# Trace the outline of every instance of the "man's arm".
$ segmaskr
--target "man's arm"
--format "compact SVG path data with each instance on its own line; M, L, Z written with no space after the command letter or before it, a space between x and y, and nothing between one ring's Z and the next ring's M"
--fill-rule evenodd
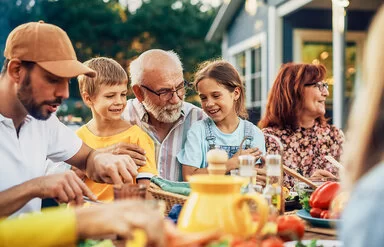
M37 193L35 184L30 180L26 182L12 187L4 191L0 192L0 206L0 217L5 217L10 215L18 210L24 206L27 202L36 197Z
M12 187L4 191L0 192L0 216L8 216L20 209L33 198L54 198L60 202L65 202L74 201L78 204L83 204L83 194L96 201L96 198L86 185L79 179L75 173L71 171L68 171L63 173L44 176L29 180L21 184Z
M110 153L92 149L84 143L83 143L80 149L73 157L66 161L68 163L86 172L88 177L96 182L100 182L113 184L132 183L133 181L133 177L137 176L137 167L135 163L129 155L115 155Z

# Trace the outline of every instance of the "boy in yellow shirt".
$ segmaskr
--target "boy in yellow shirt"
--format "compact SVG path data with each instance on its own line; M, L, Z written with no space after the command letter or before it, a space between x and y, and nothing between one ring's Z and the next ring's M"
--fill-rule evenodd
M128 77L124 69L113 59L102 57L97 57L83 63L97 72L97 76L93 78L82 76L78 77L80 93L84 102L92 111L92 119L76 131L77 135L89 146L95 149L103 148L117 143L124 142L138 145L145 150L146 164L138 169L139 174L136 178L136 183L143 183L149 185L151 177L158 174L156 167L154 143L148 134L136 125L132 125L127 121L122 119L121 116L127 104L126 96L127 96ZM85 183L97 197L100 201L109 201L113 200L113 185L96 183L85 177Z

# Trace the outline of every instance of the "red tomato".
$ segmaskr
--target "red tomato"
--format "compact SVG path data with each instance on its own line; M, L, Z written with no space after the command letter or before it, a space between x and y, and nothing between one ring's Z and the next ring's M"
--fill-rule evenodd
M284 243L280 238L276 237L273 237L266 239L261 242L261 247L284 247Z
M320 218L320 215L322 211L320 208L311 208L310 213L311 216L316 218Z
M320 215L321 218L325 219L329 219L329 211L327 210L323 210Z
M233 243L231 243L230 246L233 247L257 247L260 245L256 243L258 242L256 242L248 240L244 240L239 242Z
M298 217L294 215L287 215L283 216L279 216L277 219L278 231L278 235L285 241L296 240L300 240L304 236L304 232L305 226L302 220Z
M233 239L230 243L230 246L233 247L258 247L260 245L258 241L254 238L248 239L246 240L242 238L237 237L233 237Z
M241 238L237 237L233 237L232 241L230 242L230 246L234 247L238 247L243 245L242 244L244 243L244 240Z

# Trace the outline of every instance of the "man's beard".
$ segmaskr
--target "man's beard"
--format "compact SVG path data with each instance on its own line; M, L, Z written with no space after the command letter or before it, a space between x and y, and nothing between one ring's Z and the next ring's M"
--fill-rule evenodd
M152 103L151 101L146 98L145 98L142 103L147 112L151 113L157 121L165 123L173 123L177 121L180 117L181 115L182 101L181 101L175 105L169 104L165 106L162 107Z
M56 103L61 104L62 102L62 98L60 97L57 98L53 101L43 101L42 103L38 104L33 97L33 90L31 85L31 81L29 73L27 73L27 74L21 85L21 86L17 93L18 98L25 108L27 110L28 114L37 119L42 120L46 120L50 117L52 113L48 111L44 114L43 107L44 105L49 104L54 104Z

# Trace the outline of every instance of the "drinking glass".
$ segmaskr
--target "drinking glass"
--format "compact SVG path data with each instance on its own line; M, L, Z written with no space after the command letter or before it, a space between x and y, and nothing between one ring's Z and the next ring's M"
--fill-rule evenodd
M254 156L250 155L241 155L237 158L239 159L239 175L243 177L247 177L249 178L249 182L247 186L246 187L246 192L249 193L255 193L256 191L254 187L256 183L257 170L256 170L255 166L255 162L256 160Z
M146 185L142 184L124 184L120 185L115 185L114 188L114 200L127 199L145 199L146 195L147 188Z
M238 157L239 161L239 170L240 176L247 177L252 177L256 175L255 172L256 172L255 167L255 157L251 155L241 155Z

